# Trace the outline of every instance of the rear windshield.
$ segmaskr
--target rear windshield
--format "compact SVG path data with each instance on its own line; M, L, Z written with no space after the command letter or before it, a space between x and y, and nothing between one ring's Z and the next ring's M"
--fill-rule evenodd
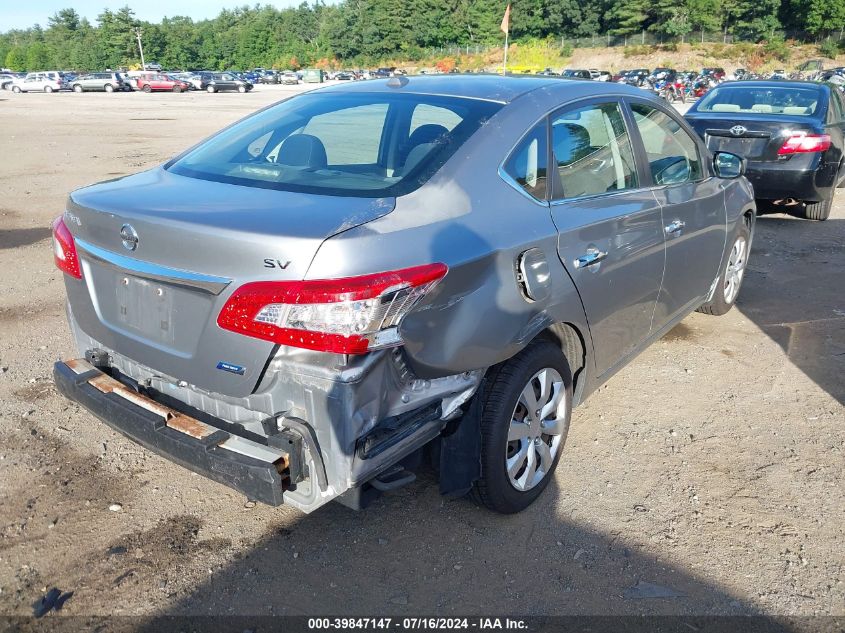
M377 197L403 195L419 187L476 131L501 108L501 104L476 99L412 94L373 93L361 94L321 91L292 98L262 111L232 126L166 166L172 172L190 177L256 187L330 195Z
M762 114L811 116L816 114L823 100L823 95L819 89L787 86L779 87L749 87L737 85L735 86L724 86L710 91L701 99L696 109L700 112Z

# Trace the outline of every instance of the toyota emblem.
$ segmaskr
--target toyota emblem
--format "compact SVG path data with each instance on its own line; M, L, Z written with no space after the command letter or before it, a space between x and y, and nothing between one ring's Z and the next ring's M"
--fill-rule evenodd
M743 136L747 132L747 128L741 125L736 125L730 128L730 133L734 136L738 136L736 137Z
M124 224L121 228L120 232L120 236L124 247L133 252L137 247L139 240L138 234L132 226L128 224Z

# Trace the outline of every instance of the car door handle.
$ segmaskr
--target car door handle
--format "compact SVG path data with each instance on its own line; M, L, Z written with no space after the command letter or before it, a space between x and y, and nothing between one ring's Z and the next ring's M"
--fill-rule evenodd
M685 226L685 222L679 220L675 220L663 228L666 234L670 234L678 232L682 230Z
M606 258L608 253L605 251L601 251L594 249L574 260L574 266L577 268L584 268L597 263Z

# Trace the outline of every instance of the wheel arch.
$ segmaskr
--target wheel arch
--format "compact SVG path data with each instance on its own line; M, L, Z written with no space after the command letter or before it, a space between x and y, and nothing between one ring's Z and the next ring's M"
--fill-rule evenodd
M586 381L587 353L586 339L576 324L566 322L558 322L549 325L535 335L532 341L538 339L547 340L557 346L561 351L568 365L572 376L573 386L573 407L579 403L584 392Z

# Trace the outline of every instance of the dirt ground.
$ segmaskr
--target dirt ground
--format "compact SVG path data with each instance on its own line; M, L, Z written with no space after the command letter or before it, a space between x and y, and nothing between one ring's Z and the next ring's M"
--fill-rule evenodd
M176 466L123 438L57 394L50 378L53 361L75 355L63 311L63 280L52 261L49 224L63 209L67 193L79 186L151 167L231 122L295 89L259 87L253 94L0 94L0 447L0 614L31 614L31 604L52 586L74 593L61 610L63 615L122 614L686 614L845 615L845 476L845 192L841 192L831 218L822 224L771 215L760 219L738 308L721 318L692 314L575 411L566 449L551 486L534 506L517 516L496 516L466 500L443 500L430 473L358 514L333 503L308 517L292 509L249 505L241 495Z

